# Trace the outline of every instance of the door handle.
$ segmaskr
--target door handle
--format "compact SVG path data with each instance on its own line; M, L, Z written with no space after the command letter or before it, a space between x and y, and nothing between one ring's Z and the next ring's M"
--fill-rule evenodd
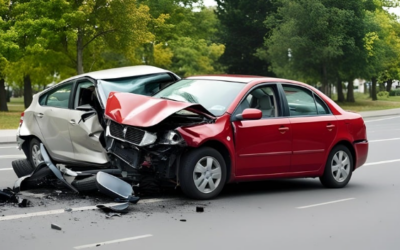
M283 134L290 129L287 127L285 127L283 126L277 129Z
M69 122L70 124L75 125L76 123L74 119L71 119Z
M326 126L329 131L333 131L332 130L335 126L336 125L329 124Z
M38 113L35 115L39 118L42 118L44 115L42 113Z

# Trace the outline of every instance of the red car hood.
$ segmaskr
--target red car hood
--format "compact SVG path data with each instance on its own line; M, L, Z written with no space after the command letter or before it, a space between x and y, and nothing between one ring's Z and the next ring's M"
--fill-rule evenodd
M109 95L106 106L105 115L111 119L121 124L142 127L150 127L158 124L171 115L183 109L202 115L209 118L215 118L212 114L201 105L199 104L175 101L150 97L136 94L115 92L111 92Z

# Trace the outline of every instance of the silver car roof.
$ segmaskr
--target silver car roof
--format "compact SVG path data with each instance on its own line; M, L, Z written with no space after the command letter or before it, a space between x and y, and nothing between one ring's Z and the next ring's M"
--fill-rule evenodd
M62 81L63 82L69 81L75 79L83 77L89 77L96 80L113 79L129 77L136 76L152 74L163 73L172 73L174 76L175 74L169 71L159 68L153 66L143 65L139 65L135 66L132 66L117 68L103 70L86 73L79 75L71 77Z

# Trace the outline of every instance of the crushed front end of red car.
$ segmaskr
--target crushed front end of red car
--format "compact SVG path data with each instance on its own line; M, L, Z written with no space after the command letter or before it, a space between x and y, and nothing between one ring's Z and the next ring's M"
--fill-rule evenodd
M122 170L122 176L134 182L139 183L145 178L151 177L158 181L165 181L176 185L178 164L180 160L180 156L188 149L186 142L176 128L194 126L205 124L214 123L215 117L199 104L190 103L144 96L127 93L110 93L105 111L106 125L106 148L112 165L117 167Z

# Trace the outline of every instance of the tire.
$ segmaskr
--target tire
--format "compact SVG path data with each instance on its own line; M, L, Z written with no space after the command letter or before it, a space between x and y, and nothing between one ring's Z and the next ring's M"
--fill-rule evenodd
M28 157L31 164L33 168L36 168L43 160L42 156L40 152L40 143L41 143L38 139L34 138L32 138L29 145L29 155Z
M31 163L26 159L18 159L11 162L14 171L18 178L28 175L30 175L33 171L34 170L32 167Z
M91 192L99 190L97 188L97 186L96 175L93 176L84 178L80 180L74 181L71 183L79 192Z
M224 186L226 178L226 167L225 162L221 154L217 150L207 147L195 149L189 152L184 156L180 166L179 179L182 192L186 195L191 198L203 200L207 199L211 199L217 196L222 190Z
M328 188L342 188L346 186L350 180L352 175L353 167L353 158L351 153L347 147L343 145L336 145L331 151L325 166L324 174L320 178L321 183Z

